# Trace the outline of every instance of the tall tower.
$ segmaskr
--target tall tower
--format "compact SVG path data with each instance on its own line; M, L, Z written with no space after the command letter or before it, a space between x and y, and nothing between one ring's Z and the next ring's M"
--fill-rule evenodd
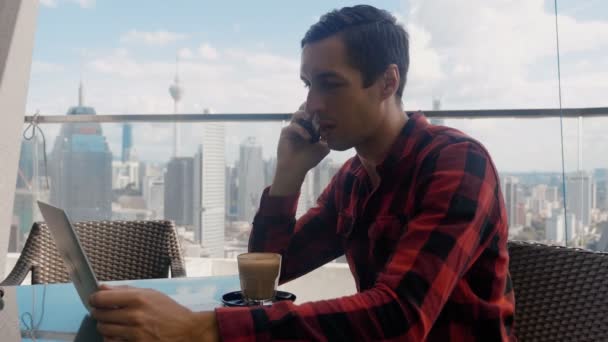
M507 213L509 226L517 226L517 205L520 200L519 196L519 180L515 177L509 176L505 177L503 185L504 189L505 205Z
M184 89L180 83L179 76L179 60L180 59L176 58L176 69L174 81L169 88L169 92L174 102L174 114L178 114L178 107L179 103L183 96ZM173 142L173 152L172 156L177 157L179 153L179 147L180 137L179 126L176 120L174 123L173 132L174 141Z
M84 105L84 88L82 78L81 76L79 87L78 100L78 105L79 107L83 107Z
M432 102L432 110L435 111L440 111L441 109L441 100L438 98L434 98ZM431 118L430 122L434 125L440 125L440 126L444 125L444 119L440 118Z
M591 222L592 196L593 195L592 186L593 180L592 175L584 171L578 171L567 175L566 179L568 212L574 214L577 220L581 223L583 227L588 227Z
M192 184L194 177L194 158L190 157L177 157L171 159L168 164L164 179L164 215L166 219L173 220L177 225L184 226L191 226L193 223L193 206L194 190Z
M123 125L122 134L122 154L121 158L122 162L126 162L131 160L134 156L132 152L132 128L131 124L127 123Z
M50 198L51 204L66 209L73 221L90 220L109 220L112 216L112 154L99 123L64 123L55 142L49 164L49 173L51 180ZM84 86L80 81L78 96L78 106L72 107L68 110L67 115L96 115L95 109L84 104Z
M264 189L265 181L263 156L262 151L262 146L259 145L254 137L248 137L240 146L240 156L238 166L238 197L237 214L240 221L252 222L258 207L261 195Z
M194 159L194 222L194 230L195 240L201 244L211 257L224 258L225 225L226 213L225 209L226 203L226 190L225 186L226 178L225 149L225 130L224 123L218 122L209 122L202 126L202 143ZM205 110L204 114L210 114L210 110Z

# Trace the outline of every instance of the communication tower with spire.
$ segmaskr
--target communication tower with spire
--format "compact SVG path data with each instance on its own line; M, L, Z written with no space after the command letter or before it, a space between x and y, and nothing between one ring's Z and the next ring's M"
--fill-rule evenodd
M183 96L184 89L180 82L179 77L179 57L176 57L176 67L174 81L169 88L169 92L173 100L174 104L174 114L177 114L179 109L178 107L181 100ZM174 120L173 135L174 140L173 143L173 152L172 157L177 157L179 153L180 133L178 122Z

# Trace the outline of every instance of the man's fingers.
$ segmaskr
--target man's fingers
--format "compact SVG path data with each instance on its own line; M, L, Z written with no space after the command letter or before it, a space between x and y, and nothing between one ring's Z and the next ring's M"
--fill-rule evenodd
M310 139L311 142L314 143L318 142L320 136L319 132L315 128L312 122L313 121L303 119L301 118L295 118L294 122L305 129L308 133L311 138Z
M303 127L297 123L293 123L291 124L285 128L285 133L286 131L288 135L292 137L298 137L304 140L305 141L310 141L311 137L310 133Z
M299 110L293 114L291 120L293 122L295 122L295 120L299 119L310 120L308 121L312 120L312 115L309 113L303 110Z
M125 325L129 325L138 324L137 319L131 310L121 309L92 309L91 315L99 322L117 324Z
M104 340L117 341L124 341L135 340L135 336L134 329L128 326L116 324L98 323L97 328L98 332L104 337Z
M132 288L126 289L121 289L113 288L115 289L98 291L91 296L89 301L92 306L96 308L104 308L109 309L119 307L125 307L135 305L141 303L144 297L144 290Z

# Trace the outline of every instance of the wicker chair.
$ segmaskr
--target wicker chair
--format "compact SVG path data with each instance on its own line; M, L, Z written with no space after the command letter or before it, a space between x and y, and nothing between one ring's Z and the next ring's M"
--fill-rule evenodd
M172 277L186 277L184 264L173 223L169 221L92 221L74 223L80 241L99 281L137 279L168 278L170 268ZM48 229L45 223L34 223L21 255L12 271L0 285L8 286L21 284L28 272L32 272L32 284L69 282L69 276Z
M515 334L522 341L608 341L608 253L601 253L569 248L521 242L509 242L510 268L516 299Z

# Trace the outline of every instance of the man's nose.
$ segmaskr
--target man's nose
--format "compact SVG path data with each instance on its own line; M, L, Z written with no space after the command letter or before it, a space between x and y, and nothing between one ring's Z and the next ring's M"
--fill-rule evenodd
M306 109L305 107L306 112L310 113L311 114L315 114L323 111L323 102L322 97L317 94L312 90L311 89L308 93L307 98L306 105L305 103Z

